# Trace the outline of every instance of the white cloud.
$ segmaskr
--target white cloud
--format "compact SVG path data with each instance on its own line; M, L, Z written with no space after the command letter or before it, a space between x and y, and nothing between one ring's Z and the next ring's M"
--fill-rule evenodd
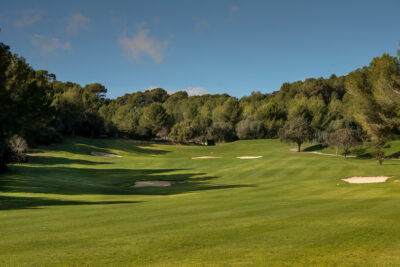
M88 28L89 20L87 17L79 13L73 13L68 19L68 23L66 27L66 30L68 34L75 34L79 32L80 30L84 30Z
M40 48L42 54L45 55L58 50L71 51L71 46L69 42L61 43L58 38L52 37L47 37L42 35L36 34L34 34L31 39L31 43L39 48Z
M162 88L160 87L151 85L149 86L148 87L144 89L144 91L149 90L155 89L158 88Z
M191 96L200 95L209 94L209 93L205 88L201 87L187 87L187 88L179 90L174 91L170 90L167 90L168 94L170 94L170 95L179 91L186 91L190 97ZM159 87L155 87L151 89L158 88Z
M148 36L149 30L138 27L138 32L136 36L134 36L130 39L125 36L119 37L118 41L124 50L125 53L128 57L137 62L143 54L147 54L157 63L162 63L164 59L163 53L167 48L171 40L166 40L162 41Z
M208 92L205 88L201 87L189 87L183 90L187 92L189 96L200 95L208 94Z
M29 10L23 10L22 12L22 16L14 22L15 26L19 28L20 28L32 25L42 19L42 15L41 11L32 9L27 9Z
M238 12L239 8L238 6L234 5L230 7L229 10L229 19L232 19L234 15Z

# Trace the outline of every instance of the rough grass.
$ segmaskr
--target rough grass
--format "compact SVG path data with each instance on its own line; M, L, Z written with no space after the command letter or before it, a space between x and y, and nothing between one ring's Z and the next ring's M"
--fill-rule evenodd
M50 265L129 266L308 266L322 265L335 266L400 266L400 183L391 182L400 178L400 161L385 161L381 167L374 160L337 158L289 151L290 147L275 140L242 141L211 147L140 144L127 141L71 139L62 144L39 148L39 153L30 154L30 162L11 166L11 172L0 176L0 266L46 266ZM351 176L376 176L380 175L394 176L388 182L379 184L347 184L340 179ZM145 180L185 181L168 187L129 188L135 182ZM91 151L120 154L124 158L106 158L89 155ZM241 155L263 155L261 159L241 160L234 158ZM194 160L190 158L205 155L222 157L209 160Z

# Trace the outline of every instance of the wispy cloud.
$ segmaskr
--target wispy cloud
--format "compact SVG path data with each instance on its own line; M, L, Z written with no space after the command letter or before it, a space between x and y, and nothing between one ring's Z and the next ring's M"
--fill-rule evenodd
M234 5L230 7L228 13L228 15L229 19L233 19L234 15L239 11L239 7L235 5Z
M195 29L197 34L200 34L206 29L210 26L208 21L205 19L204 19L197 21L197 23L195 25Z
M118 41L127 56L134 61L137 62L139 61L142 55L147 54L158 64L163 62L164 58L164 53L168 46L171 40L158 40L154 38L148 36L149 31L148 29L144 29L139 25L137 34L131 38L128 38L126 35L119 37Z
M162 88L160 87L151 85L149 86L148 87L144 89L144 91L149 90L155 89L158 88Z
M180 91L186 91L190 97L191 96L202 95L210 93L204 88L202 87L187 87L187 88L179 90L174 91L170 90L167 90L168 94L172 94L177 92ZM159 87L152 87L152 89L157 88ZM150 86L149 88L151 88Z
M201 87L189 87L183 90L187 92L189 96L200 95L208 94L208 92L205 88Z
M39 10L31 9L27 9L29 10L23 10L22 13L21 17L14 22L14 25L19 28L20 28L32 25L42 19L42 12Z
M42 54L45 55L54 52L58 50L71 51L71 46L69 42L68 41L64 43L60 42L60 40L54 37L47 37L42 35L36 34L34 34L31 39L31 43L35 46L36 46L40 49Z
M84 30L88 28L89 22L89 18L88 18L80 13L73 13L68 19L68 24L67 22L66 30L68 34L75 34L79 32L80 30Z

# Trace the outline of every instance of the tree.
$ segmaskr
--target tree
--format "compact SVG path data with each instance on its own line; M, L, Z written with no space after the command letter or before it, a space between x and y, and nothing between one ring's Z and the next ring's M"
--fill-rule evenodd
M249 118L246 119L241 121L236 125L236 133L239 139L258 139L263 137L265 133L263 124L261 121L257 121Z
M227 122L214 122L211 129L211 137L220 143L223 142L228 141L232 141L234 138L234 130L232 124Z
M165 127L169 125L169 116L164 108L161 104L157 103L152 103L144 109L144 111L139 121L139 126L141 131L140 133L142 136L153 137L157 134L158 131Z
M347 128L340 128L336 130L333 132L327 134L326 141L327 142L329 146L337 148L336 149L336 156L338 156L338 149L343 149L345 159L347 155L352 147L357 144L357 140L356 136L357 132L355 130L345 127Z
M279 132L280 140L284 142L291 143L296 143L298 146L298 152L300 152L301 145L303 142L311 140L313 136L313 130L309 124L307 120L302 117L296 117L287 121L284 126L283 126Z
M400 71L399 67L400 63L398 58L386 54L382 56L373 59L369 66L355 71L349 74L346 79L346 86L353 97L356 108L354 117L357 121L369 135L372 142L376 144L375 148L378 161L381 165L383 158L379 156L382 154L381 145L387 141L395 138L400 132Z
M169 134L169 138L170 138L172 142L177 143L186 143L190 141L194 136L194 130L188 123L184 122L182 122L175 124L171 129L171 130Z

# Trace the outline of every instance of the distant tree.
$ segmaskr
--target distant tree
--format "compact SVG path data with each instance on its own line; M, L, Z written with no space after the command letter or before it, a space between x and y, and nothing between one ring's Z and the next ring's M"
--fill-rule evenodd
M176 124L171 128L169 135L170 140L175 143L186 143L190 141L194 136L194 130L190 125L190 124L185 122L181 122Z
M227 141L231 141L233 140L235 135L234 133L234 129L231 123L225 122L214 122L211 129L210 134L213 139L220 143L223 142Z
M141 130L140 134L144 136L150 137L154 137L157 133L159 131L164 127L168 126L169 124L169 117L166 111L163 106L159 103L152 103L144 109L144 111L139 121L139 126Z
M279 132L280 140L284 142L291 143L296 143L298 146L298 152L300 152L301 144L312 139L313 135L313 130L309 124L307 120L302 117L297 117L289 120L284 125Z
M284 108L282 103L275 103L278 101L270 101L258 108L255 114L255 119L263 122L267 138L273 138L277 136L279 130L283 125L286 120L287 114Z
M240 121L236 126L236 133L239 139L258 139L263 137L265 133L263 124L261 121L253 120L254 119L247 118L247 119Z
M343 149L343 152L345 159L348 154L351 148L357 144L357 140L356 136L357 132L353 129L349 128L340 128L336 130L327 134L326 139L325 139L327 143L330 147L334 147L336 150L336 156L338 156L338 149Z

